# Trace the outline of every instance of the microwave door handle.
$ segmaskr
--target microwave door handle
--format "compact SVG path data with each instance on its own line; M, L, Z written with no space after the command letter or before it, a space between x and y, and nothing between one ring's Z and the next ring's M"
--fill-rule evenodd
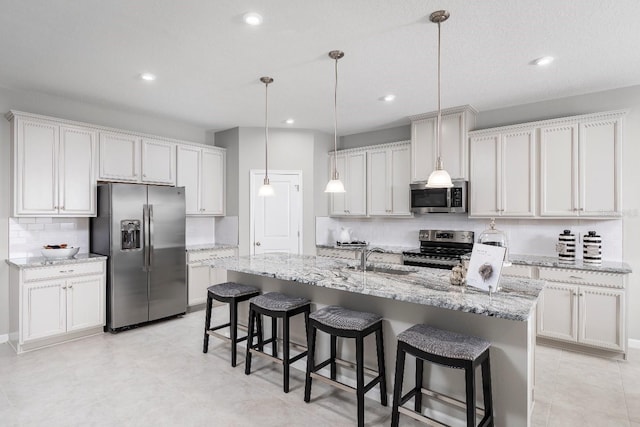
M447 207L450 208L451 208L452 204L451 193L452 193L451 189L446 189L447 199Z
M153 259L154 243L153 245L154 236L153 238L154 229L153 206L154 205L150 204L148 210L149 208L149 239L148 262L148 271L152 270Z

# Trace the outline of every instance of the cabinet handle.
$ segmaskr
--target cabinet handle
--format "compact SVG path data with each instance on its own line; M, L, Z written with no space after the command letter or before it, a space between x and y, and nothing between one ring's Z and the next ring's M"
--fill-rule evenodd
M579 208L579 211L584 211L584 208Z
M573 279L583 280L584 279L578 276L572 275L568 276Z
M67 287L68 289L72 289L73 287L73 285L68 285Z
M61 289L66 289L67 287L66 286L62 286Z
M584 296L584 293L581 292L579 295L580 296Z
M60 270L59 273L71 273L75 271L72 269L70 270Z

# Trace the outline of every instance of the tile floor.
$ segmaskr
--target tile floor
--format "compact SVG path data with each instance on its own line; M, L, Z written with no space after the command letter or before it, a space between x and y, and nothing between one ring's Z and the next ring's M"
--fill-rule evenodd
M0 426L226 426L351 426L355 425L355 396L315 381L311 404L303 403L303 373L293 369L290 394L281 393L281 369L257 357L252 376L245 376L242 363L236 369L230 368L228 344L211 338L209 354L202 354L202 327L204 312L198 311L177 319L113 335L104 334L16 356L8 344L0 344ZM633 350L628 362L611 361L539 346L537 353L537 401L533 426L640 426L640 350ZM371 399L366 402L366 422L368 426L388 426L390 422L390 407L384 408ZM401 426L423 425L401 416Z

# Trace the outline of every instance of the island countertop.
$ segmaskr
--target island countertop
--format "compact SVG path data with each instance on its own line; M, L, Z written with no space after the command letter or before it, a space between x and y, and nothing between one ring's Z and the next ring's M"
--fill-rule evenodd
M242 273L246 273L304 284L401 301L519 321L528 320L545 282L540 280L502 276L500 283L502 290L492 295L474 288L451 285L449 281L450 270L445 270L396 265L374 264L379 267L408 271L408 274L390 274L382 272L359 271L357 262L302 255L266 254L211 260L212 266Z

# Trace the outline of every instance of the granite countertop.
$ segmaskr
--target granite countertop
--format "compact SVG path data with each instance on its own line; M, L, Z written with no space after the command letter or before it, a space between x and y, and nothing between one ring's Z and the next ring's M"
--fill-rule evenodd
M208 250L226 249L233 248L237 248L237 245L210 243L206 244L186 245L186 252L192 252Z
M16 258L6 260L7 264L20 268L31 268L55 265L75 264L85 262L93 262L102 259L107 259L107 256L95 254L80 253L72 258L66 259L49 259L42 257Z
M374 264L378 267L409 271L407 275L400 275L375 272L363 272L356 269L358 262L302 255L274 254L211 260L212 266L238 272L268 277L310 285L396 300L518 321L523 321L528 319L544 286L544 281L532 279L509 277L502 277L500 283L502 290L492 295L474 288L454 286L449 283L449 270L435 269L397 265Z
M608 273L617 273L624 274L633 272L630 265L624 262L606 261L602 261L601 264L585 264L582 259L576 260L572 263L560 262L557 257L529 255L515 255L509 254L509 261L515 265L524 265L544 267L581 270L588 271Z
M417 246L411 247L397 246L387 245L369 244L366 249L381 249L383 252L388 253L401 254L405 251L414 250L418 247ZM346 250L354 250L359 251L364 248L361 246L339 246L336 244L332 245L320 244L316 244L317 249L318 248L341 249Z

